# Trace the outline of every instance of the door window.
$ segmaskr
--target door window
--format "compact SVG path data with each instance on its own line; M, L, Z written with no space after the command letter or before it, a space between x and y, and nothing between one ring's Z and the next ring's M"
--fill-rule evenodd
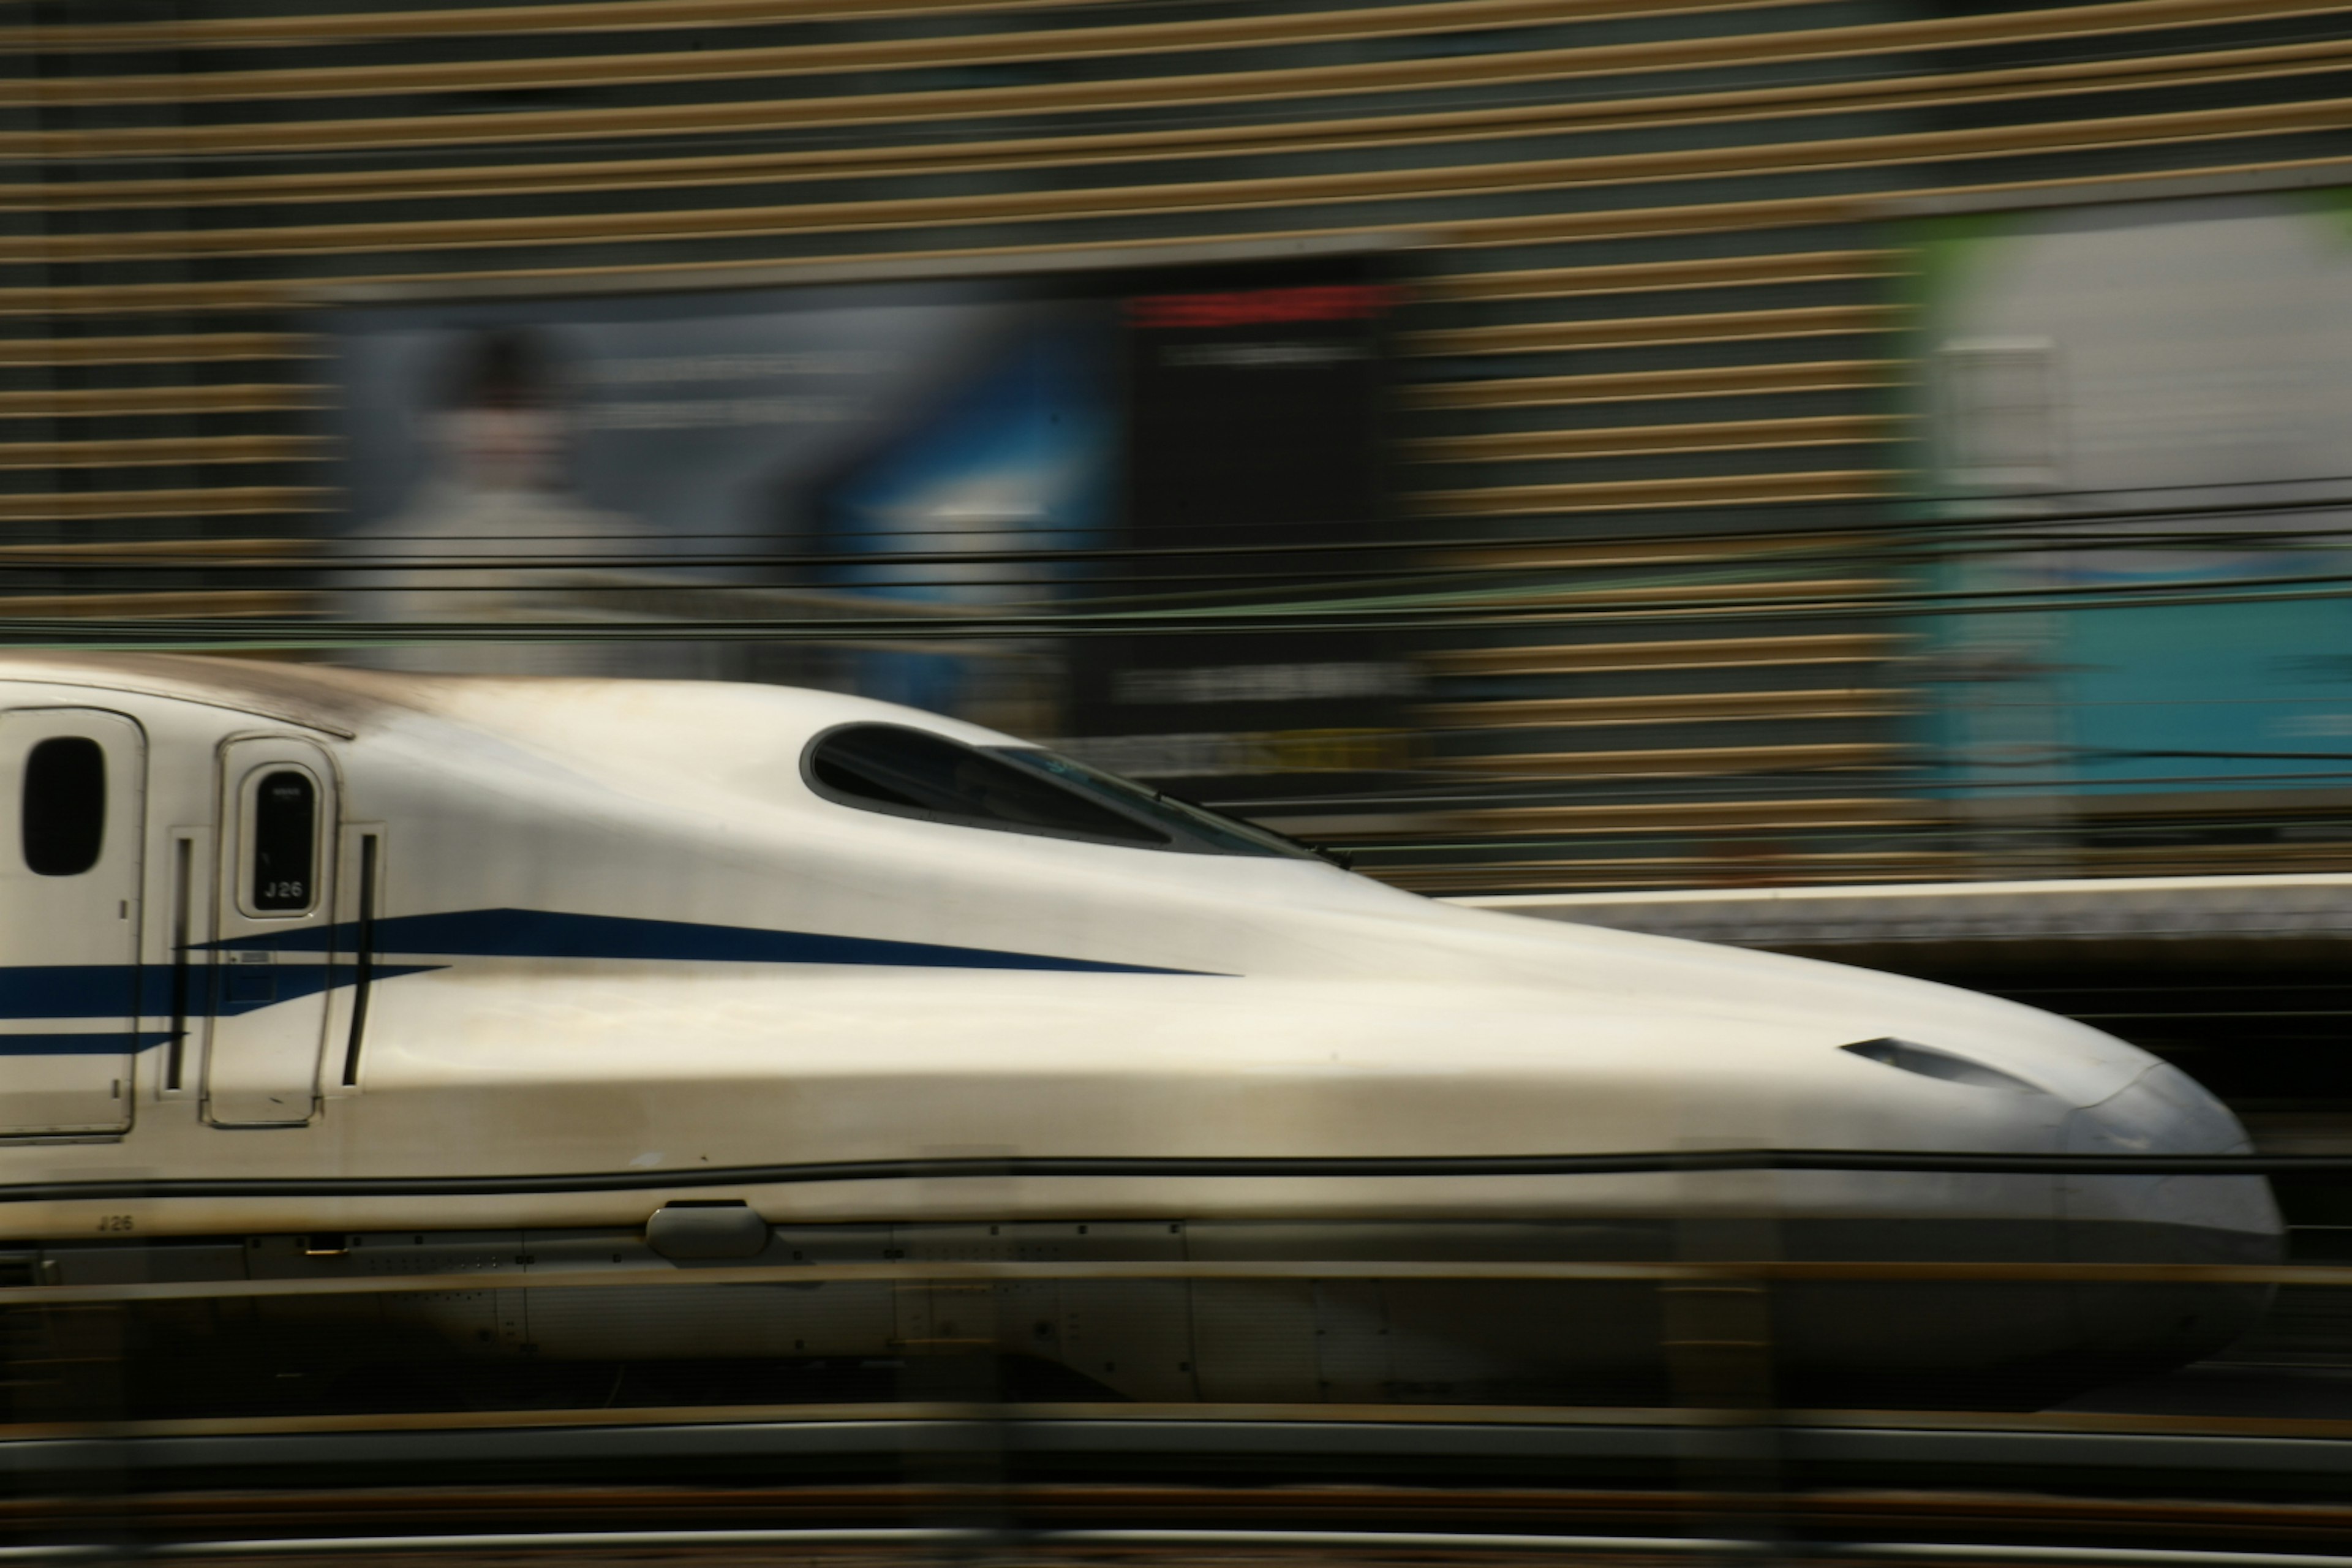
M247 907L257 913L286 914L308 911L316 902L318 796L316 784L305 770L282 766L261 773L251 785L249 847L247 884Z
M103 847L107 804L105 753L98 742L83 736L54 736L39 741L26 752L21 790L20 837L24 862L37 876L72 877L88 872L99 862Z

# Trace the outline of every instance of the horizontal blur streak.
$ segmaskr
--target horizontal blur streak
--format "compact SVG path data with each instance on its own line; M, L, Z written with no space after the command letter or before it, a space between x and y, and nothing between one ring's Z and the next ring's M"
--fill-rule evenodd
M2229 1103L2257 1153L1960 1159L2085 1184L2271 1174L2291 1228L2286 1268L1919 1258L1858 1280L1764 1221L1663 1227L1617 1272L1672 1384L1621 1409L1360 1405L1344 1398L1395 1345L1368 1272L1276 1257L1244 1265L1321 1372L1311 1407L1115 1405L966 1352L1034 1331L1037 1264L869 1259L857 1288L895 1291L889 1351L772 1366L536 1359L521 1290L435 1273L351 1290L352 1235L223 1237L127 1266L96 1243L0 1254L0 1393L18 1554L935 1557L941 1552L1200 1562L1786 1555L2096 1563L2339 1562L2352 1365L2352 1071L2342 1049L2352 923L2352 10L2306 0L1857 6L1811 0L1277 0L1237 8L1129 0L584 0L452 7L422 0L40 2L0 16L0 197L24 218L0 244L0 646L175 650L406 669L767 681L861 692L989 724L1314 842L1394 885L1538 918L1722 941L1957 982L2095 1023L2173 1060ZM2105 1310L2189 1279L2281 1285L2263 1327L2219 1357L2049 1412L1780 1411L1772 1371L1800 1306L1901 1279L1917 1290L2074 1289ZM1941 1170L1936 1155L1677 1147L1643 1171ZM280 1302L191 1281L197 1253L310 1288L346 1319L269 1319ZM426 1315L480 1316L492 1356L460 1375L394 1353ZM355 1342L386 1350L375 1381L312 1375ZM260 1325L261 1362L224 1370L217 1328ZM646 1293L785 1289L717 1270ZM522 1232L463 1266L538 1268ZM945 1179L953 1153L892 1163L895 1179Z
M19 645L122 644L480 668L814 680L982 716L1355 854L1367 872L1431 893L1486 893L2352 870L2352 670L2326 652L2348 587L2338 515L2351 482L2333 232L2352 179L2339 81L2352 48L2341 13L2299 1L2128 0L1967 16L1677 3L1569 10L1506 0L1181 15L1149 5L635 4L359 10L320 1L282 16L28 14L0 31L30 90L11 129L37 236L0 285L0 633ZM1157 390L1055 338L1016 365L1034 426L929 338L862 320L614 348L628 300L750 323L761 288L869 285L879 306L955 293L1068 300L1117 276L1132 331L1160 338ZM473 322L536 323L552 346L453 390L442 348L359 364L343 312L469 297ZM580 502L438 510L458 552L380 526L423 517L421 459L377 451L393 428L470 457L477 480ZM832 428L826 468L695 478L728 441L803 447ZM1289 425L1355 363L1379 395L1355 419ZM1277 277L1279 260L1379 257L1361 276ZM914 354L888 419L877 356ZM1377 342L1308 330L1378 319Z

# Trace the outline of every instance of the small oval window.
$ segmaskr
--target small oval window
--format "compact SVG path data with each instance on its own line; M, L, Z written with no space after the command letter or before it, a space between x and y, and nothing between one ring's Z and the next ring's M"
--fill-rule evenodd
M22 784L20 828L23 858L33 874L47 877L68 877L85 873L97 864L102 851L107 807L105 754L99 742L84 736L58 736L40 741L27 752Z
M251 908L257 911L285 912L309 910L313 900L316 825L316 788L308 773L289 769L272 772L262 777L255 791L251 850Z

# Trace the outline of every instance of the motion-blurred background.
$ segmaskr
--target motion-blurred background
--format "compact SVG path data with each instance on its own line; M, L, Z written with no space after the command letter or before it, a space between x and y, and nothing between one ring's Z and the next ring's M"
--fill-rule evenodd
M2352 1081L2335 1063L2344 900L2318 876L2352 869L2352 11L2304 0L2119 0L2086 5L1543 0L1330 3L640 0L423 7L324 0L36 0L0 10L0 523L11 642L233 652L421 668L784 680L856 690L998 724L1356 856L1370 874L1440 895L1539 895L1530 910L1833 953L2028 994L2174 1054L2291 1143Z
M334 661L417 670L781 681L856 691L1005 728L1321 845L1416 891L1954 979L2111 1029L2178 1062L2224 1096L2267 1154L2352 1152L2352 6L2323 0L0 0L0 644ZM2137 1426L1883 1423L1847 1441L1672 1412L1611 1447L1558 1412L1531 1447L1430 1446L1327 1468L1286 1522L1660 1529L1763 1541L1955 1531L2072 1541L2341 1542L2352 1318L2338 1274L2302 1279L2253 1339ZM1 1531L89 1532L90 1496L288 1466L317 1440L352 1491L303 1502L285 1530L478 1518L431 1493L498 1452L436 1431L347 1433L236 1458L15 1428ZM803 1458L686 1447L604 1454L615 1487L642 1474L682 1490L678 1519L766 1518L719 1487L768 1483ZM1371 1511L1357 1482L1648 1489L1549 1515L1517 1493L1422 1513ZM2302 1262L2352 1258L2352 1188L2339 1172L2276 1183ZM11 1307L0 1363L109 1364L128 1342ZM926 1505L965 1530L973 1482L1011 1471L941 1417ZM672 1518L619 1492L530 1493L508 1517ZM1920 1501L1937 1487L2126 1500L2063 1510ZM236 1510L163 1500L157 1535L234 1531ZM1254 1488L1295 1434L1213 1458ZM795 1499L806 1519L870 1521L884 1502ZM2197 1399L2223 1413L2245 1457L2188 1429ZM1192 1523L1258 1519L1248 1505L1190 1501Z

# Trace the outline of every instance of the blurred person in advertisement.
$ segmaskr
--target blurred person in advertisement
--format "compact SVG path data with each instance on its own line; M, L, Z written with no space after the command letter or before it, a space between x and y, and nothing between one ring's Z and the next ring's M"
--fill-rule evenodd
M350 574L349 617L364 623L455 627L453 640L392 643L361 650L355 663L416 672L588 676L682 674L660 647L593 641L467 640L465 627L593 619L599 598L649 584L647 574L628 569L652 544L633 519L590 506L573 492L570 471L574 427L561 361L548 332L499 326L464 331L438 367L436 404L425 417L427 470L394 512L352 537L348 547L361 566Z

